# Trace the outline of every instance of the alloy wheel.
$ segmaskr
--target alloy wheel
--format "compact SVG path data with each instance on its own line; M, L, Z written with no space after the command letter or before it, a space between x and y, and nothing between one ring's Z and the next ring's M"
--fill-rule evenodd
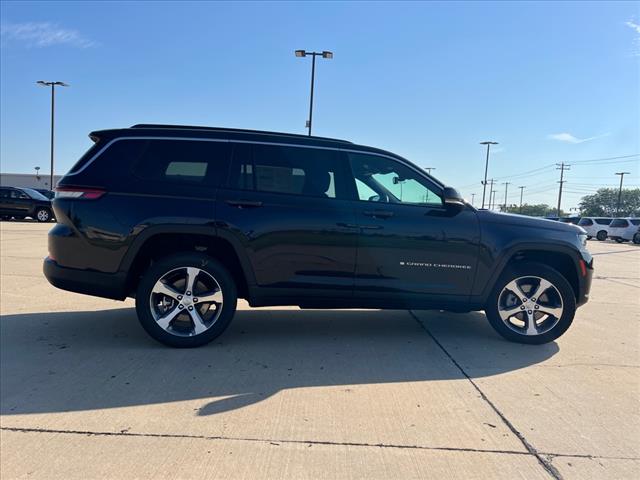
M559 322L563 312L563 304L562 297L557 287L547 280L536 276L523 276L510 281L502 290L498 298L498 312L504 324L509 328L519 334L528 336L541 335L549 331Z
M45 222L49 220L50 216L48 211L44 209L42 209L37 212L37 220L41 222Z
M219 284L211 274L204 270L194 267L183 267L170 270L161 277L155 284L150 294L149 305L152 316L159 326L172 335L181 336L192 336L201 334L213 326L221 315L223 303L223 293Z

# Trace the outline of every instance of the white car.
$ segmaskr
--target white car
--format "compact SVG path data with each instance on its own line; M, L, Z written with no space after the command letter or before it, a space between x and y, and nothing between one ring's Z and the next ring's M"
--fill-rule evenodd
M578 226L582 227L586 231L588 240L594 237L601 242L607 239L608 234L608 228L613 219L605 217L582 217L578 223Z
M623 237L623 239L627 241L631 241L635 244L640 244L640 227L636 227L638 228L634 231L631 229L627 230Z
M634 218L629 217L625 218L617 218L612 221L609 226L609 237L619 243L631 240L640 225L640 218Z

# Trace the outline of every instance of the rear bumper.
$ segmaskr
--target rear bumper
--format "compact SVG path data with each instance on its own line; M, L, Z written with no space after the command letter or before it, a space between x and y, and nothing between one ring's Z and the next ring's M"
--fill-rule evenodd
M48 281L54 286L61 289L78 293L95 296L119 300L124 300L126 297L126 276L124 272L111 273L107 273L69 268L60 266L52 259L48 257L44 259L43 272Z

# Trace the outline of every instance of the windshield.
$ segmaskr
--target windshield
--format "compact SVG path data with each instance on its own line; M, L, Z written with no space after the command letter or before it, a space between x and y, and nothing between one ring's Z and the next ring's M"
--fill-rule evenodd
M40 193L33 189L29 188L23 188L22 190L30 197L33 199L37 200L41 200L48 201L49 199Z

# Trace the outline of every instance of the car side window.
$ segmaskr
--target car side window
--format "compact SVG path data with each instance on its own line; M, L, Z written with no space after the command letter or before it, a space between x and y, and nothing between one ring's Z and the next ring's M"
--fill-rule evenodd
M359 200L364 201L387 203L393 203L439 207L443 205L441 197L434 191L434 187L424 178L412 169L394 160L379 156L353 153L348 153L349 160L355 181Z
M633 219L629 221L634 225L635 226L636 226L640 225L640 219Z
M338 152L333 150L289 146L236 144L230 181L230 187L265 192L326 198L344 198L344 165L341 165Z
M153 140L143 141L145 145L137 146L133 150L139 150L137 161L135 161L132 170L135 175L141 179L157 182L165 182L199 184L207 186L219 186L226 179L230 157L230 145L226 142L185 140ZM137 142L124 140L116 143L122 143Z
M612 219L596 219L595 222L599 225L609 225L612 221Z
M7 189L0 189L0 198L9 198L9 190Z
M586 218L582 218L578 223L579 226L591 226L593 225L593 221L590 219Z
M19 199L29 199L28 195L18 190L11 190L10 193L10 198Z

